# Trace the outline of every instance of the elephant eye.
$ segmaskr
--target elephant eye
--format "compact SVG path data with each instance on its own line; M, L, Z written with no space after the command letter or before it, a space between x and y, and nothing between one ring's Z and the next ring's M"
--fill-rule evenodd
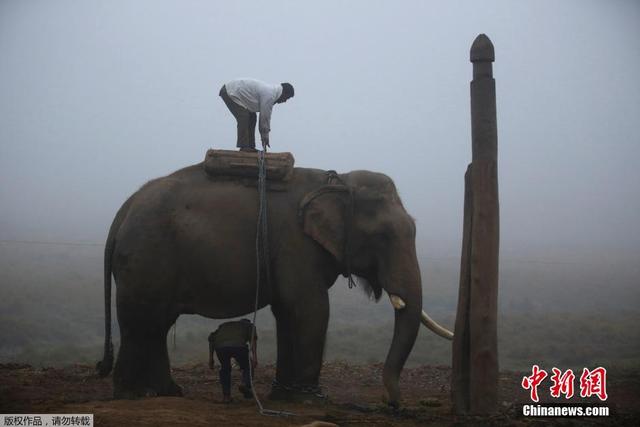
M387 244L391 239L391 235L390 230L385 228L385 229L378 230L374 233L372 235L373 239L377 242L375 243L383 244Z

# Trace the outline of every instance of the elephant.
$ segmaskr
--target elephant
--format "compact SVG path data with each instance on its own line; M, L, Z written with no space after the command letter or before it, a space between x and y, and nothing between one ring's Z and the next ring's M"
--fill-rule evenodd
M383 383L387 402L396 408L400 402L399 375L414 345L421 321L441 336L451 338L451 333L433 322L422 310L422 285L415 244L416 229L414 221L404 208L392 179L384 174L361 170L340 174L333 171L296 167L288 180L280 182L267 181L268 257L263 263L268 265L270 280L262 281L256 296L258 273L256 257L256 225L259 201L255 178L212 176L198 163L146 183L124 203L115 216L107 237L104 255L105 333L104 357L97 367L100 376L109 375L113 365L113 347L111 339L111 279L115 279L117 318L122 338L113 373L114 398L133 398L146 395L181 395L181 389L172 379L166 341L167 332L181 314L196 314L214 319L241 317L269 304L276 321L277 349L276 373L271 395L275 399L294 399L306 393L317 394L329 316L329 290L339 276L356 275L377 302L386 291L395 309L394 333L383 368Z

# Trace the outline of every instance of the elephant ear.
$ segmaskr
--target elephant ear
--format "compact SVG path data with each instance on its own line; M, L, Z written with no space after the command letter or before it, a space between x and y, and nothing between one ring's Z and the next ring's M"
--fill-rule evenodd
M320 244L333 255L339 262L344 262L345 240L347 236L347 226L350 195L348 187L341 185L326 185L306 195L301 202L299 208L299 217L302 222L304 232Z

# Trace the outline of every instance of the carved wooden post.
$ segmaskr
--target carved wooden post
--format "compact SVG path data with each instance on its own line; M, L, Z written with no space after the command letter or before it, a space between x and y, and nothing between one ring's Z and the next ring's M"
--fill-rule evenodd
M465 234L463 238L463 256L460 281L461 285L454 342L452 389L456 413L487 414L497 410L498 377L497 322L498 269L499 243L499 216L497 166L497 137L495 83L492 74L492 63L494 59L494 48L488 37L481 33L471 47L470 58L473 65L473 78L471 85L472 159L471 169L467 173L465 196Z
M464 177L465 182L464 203L463 236L460 268L459 295L452 351L452 376L451 385L453 406L456 413L461 414L467 413L469 409L469 332L470 281L471 235L472 208L473 204L471 180L472 167L470 163Z

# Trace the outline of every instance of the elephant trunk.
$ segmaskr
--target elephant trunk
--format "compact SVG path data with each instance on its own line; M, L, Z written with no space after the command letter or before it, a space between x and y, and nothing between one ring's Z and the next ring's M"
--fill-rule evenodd
M401 298L404 303L404 307L395 309L395 318L393 339L384 365L383 376L383 381L387 394L387 401L389 405L398 408L400 399L399 384L400 374L409 355L414 345L420 325L422 309L422 298L420 274L416 266L416 272L409 277L404 277L403 283L398 283L387 288L389 295Z

